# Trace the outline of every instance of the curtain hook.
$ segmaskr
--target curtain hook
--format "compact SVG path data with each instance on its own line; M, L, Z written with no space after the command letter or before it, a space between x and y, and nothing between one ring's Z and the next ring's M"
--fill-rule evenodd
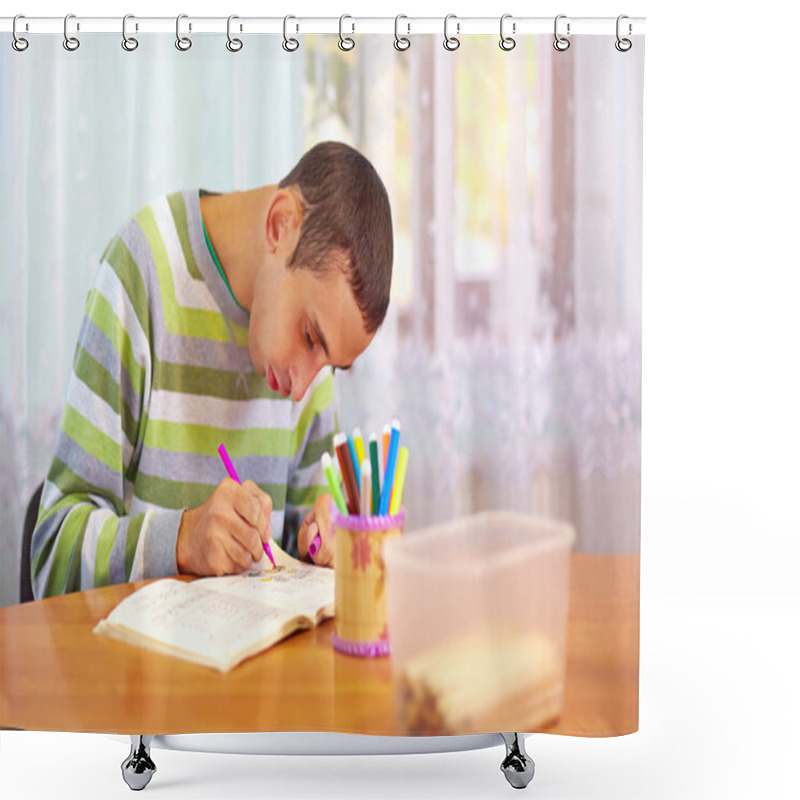
M404 51L409 49L411 43L409 38L400 36L398 28L400 19L407 19L407 15L398 15L395 19L395 36L394 47L399 51ZM410 33L410 24L407 22L408 33Z
M500 39L499 46L502 50L507 51L513 50L516 44L515 40L511 37L504 36L504 24L506 19L512 19L512 14L504 14L500 20ZM512 23L512 32L516 33L516 28L515 23Z
M345 51L349 51L353 49L355 45L355 42L352 38L343 36L343 23L345 19L353 19L350 15L345 14L340 17L339 24L339 41L338 45L341 50ZM353 23L351 32L355 32L355 24Z
M188 14L178 14L176 21L176 48L184 52L191 48L192 42L190 38L185 36L181 36L180 29L180 20L188 18ZM191 22L189 25L189 29L191 32Z
M231 33L231 21L240 18L236 15L232 15L228 17L227 26L227 38L226 47L231 52L237 52L241 50L243 46L242 40L238 38L232 38Z
M75 37L68 36L68 23L70 18L75 18L76 14L67 14L64 19L64 36L63 47L70 52L77 50L80 45L80 41ZM79 24L77 28L79 31Z
M621 15L617 18L616 27L616 37L615 48L621 52L626 52L630 50L632 46L632 43L630 39L620 37L620 22L624 19L629 19L627 15ZM628 22L628 34L632 34L632 25Z
M18 14L13 18L12 31L13 38L12 39L12 46L18 53L26 50L29 45L28 40L18 35L17 30L17 21L20 19L25 19L25 15Z
M283 30L283 39L282 46L285 51L289 52L293 52L299 48L299 41L295 38L287 38L287 31L288 21L296 19L296 16L288 15L284 17Z
M556 15L554 26L554 39L553 46L557 51L562 52L568 49L570 45L570 41L566 38L559 35L558 30L558 23L560 19L565 19L568 17L563 14ZM570 23L567 21L567 35L570 35Z
M444 39L443 46L450 51L454 51L458 49L460 45L460 40L456 37L452 37L448 36L448 24L450 19L457 19L456 14L449 14L445 17L444 24ZM456 33L460 33L460 23L456 22Z
M137 49L138 45L138 40L135 38L127 35L127 20L136 18L132 14L128 14L123 17L122 28L122 37L123 37L121 45L126 51L131 52ZM135 28L138 30L138 23Z

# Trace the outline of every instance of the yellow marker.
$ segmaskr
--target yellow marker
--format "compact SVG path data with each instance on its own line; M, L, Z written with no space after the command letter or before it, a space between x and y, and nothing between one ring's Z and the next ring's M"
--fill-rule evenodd
M358 459L358 463L360 466L367 457L360 428L355 428L353 431L353 439Z
M398 458L397 472L394 485L392 492L389 510L390 516L399 512L401 502L408 460L409 452L407 447L401 447Z

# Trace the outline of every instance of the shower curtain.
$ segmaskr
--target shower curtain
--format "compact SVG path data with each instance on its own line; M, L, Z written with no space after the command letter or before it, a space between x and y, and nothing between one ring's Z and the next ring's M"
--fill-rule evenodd
M121 35L84 34L75 50L59 36L32 36L28 49L18 52L3 36L2 79L1 407L1 605L18 604L21 536L27 501L52 468L58 433L69 435L68 392L90 291L111 238L136 211L169 194L202 188L220 194L274 185L318 142L343 142L367 157L385 186L392 212L393 261L389 307L376 336L349 369L332 373L334 422L343 431L379 432L394 417L402 421L402 441L410 454L403 499L407 540L419 530L494 510L565 523L574 531L573 556L632 556L638 589L641 460L642 128L644 36L621 48L612 23L601 35L518 35L499 48L497 35L461 36L411 35L409 47L394 47L391 35L354 34L352 47L335 35L302 35L294 50L280 34L242 36L243 46L227 48L225 34L194 35L189 48L178 48L174 34L141 34L136 49L121 47ZM638 664L624 675L632 709L625 730L614 730L600 717L583 734L629 733L637 727ZM614 634L633 654L638 652L638 623ZM290 519L275 506L271 522L277 543ZM106 577L70 588L89 591L111 580ZM600 577L613 598L615 572Z

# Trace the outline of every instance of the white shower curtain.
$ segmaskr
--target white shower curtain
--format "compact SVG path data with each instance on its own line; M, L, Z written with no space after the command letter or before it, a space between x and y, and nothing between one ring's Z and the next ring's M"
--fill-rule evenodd
M495 36L473 36L457 52L447 52L438 36L416 36L408 52L396 52L389 37L364 36L350 53L339 50L336 37L307 37L297 53L285 53L277 36L251 37L235 57L216 40L197 37L190 52L178 53L171 36L149 36L146 50L126 54L117 35L92 36L96 61L63 50L59 37L37 38L35 52L2 54L2 391L2 605L16 602L21 526L27 499L48 470L84 302L97 262L110 235L133 210L161 194L194 185L225 192L274 182L314 142L334 138L354 145L374 163L392 198L395 232L393 291L388 317L373 344L349 373L336 374L339 420L344 429L378 430L389 417L400 416L413 460L405 492L409 529L481 509L509 508L572 521L579 551L602 553L639 552L641 411L641 140L643 42L626 53L615 51L613 36L576 36L569 50L556 53L548 35L518 37L514 51L502 52Z

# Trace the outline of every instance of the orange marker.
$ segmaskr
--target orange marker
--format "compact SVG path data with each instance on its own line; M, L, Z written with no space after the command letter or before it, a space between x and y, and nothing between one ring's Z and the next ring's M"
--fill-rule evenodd
M386 467L390 442L391 428L389 424L383 425L382 434L382 474L385 474Z

